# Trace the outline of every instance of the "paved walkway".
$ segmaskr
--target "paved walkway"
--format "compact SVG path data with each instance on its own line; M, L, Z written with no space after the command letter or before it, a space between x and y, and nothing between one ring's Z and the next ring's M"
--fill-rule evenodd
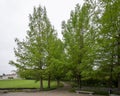
M88 94L80 94L74 93L67 91L70 89L70 85L69 85L65 83L64 82L64 87L56 89L57 90L48 91L34 92L14 92L4 93L0 93L0 96L91 96Z

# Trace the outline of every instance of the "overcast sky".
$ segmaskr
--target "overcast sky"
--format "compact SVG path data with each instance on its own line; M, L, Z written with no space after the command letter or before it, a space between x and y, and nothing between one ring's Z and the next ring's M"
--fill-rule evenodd
M48 17L54 26L58 33L59 32L61 31L61 22L68 19L70 14L70 11L74 9L74 8L77 3L82 4L83 2L83 0L0 0L0 74L6 73L5 74L11 73L12 70L16 70L14 69L16 68L8 64L9 60L15 60L15 58L14 54L13 49L16 45L14 41L14 40L16 37L20 39L21 40L25 37L27 29L28 29L29 17L28 19L29 14L32 14L34 5L35 6L40 6L38 5L45 6L46 8Z

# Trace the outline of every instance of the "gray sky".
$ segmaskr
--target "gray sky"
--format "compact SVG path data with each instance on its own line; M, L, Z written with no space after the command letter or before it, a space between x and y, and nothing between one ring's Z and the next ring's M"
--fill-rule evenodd
M28 29L29 17L28 19L29 14L32 14L34 5L35 6L40 6L38 5L45 6L46 8L48 17L53 25L54 25L55 29L57 29L57 33L58 31L60 34L61 28L61 22L68 19L70 14L70 11L74 9L74 8L77 3L82 4L83 0L0 0L0 74L6 73L4 74L12 73L10 72L16 68L8 64L9 60L15 60L15 58L14 54L13 49L16 45L14 41L14 40L16 37L20 39L21 40L25 37L27 29Z

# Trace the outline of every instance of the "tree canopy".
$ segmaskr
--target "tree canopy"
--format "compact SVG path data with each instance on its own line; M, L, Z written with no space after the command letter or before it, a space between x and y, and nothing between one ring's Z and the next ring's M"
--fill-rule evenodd
M108 80L111 88L114 80L118 82L118 86L120 89L120 26L120 0L85 0L83 5L81 7L78 3L73 11L72 9L70 14L70 18L65 22L64 20L62 23L62 32L63 38L61 41L57 36L57 32L52 25L49 20L47 16L46 7L42 8L40 5L37 9L35 6L33 13L29 17L29 29L25 38L22 42L17 37L15 40L17 46L14 51L16 57L16 61L10 61L9 64L16 66L21 77L25 78L30 79L40 80L40 87L41 91L43 88L42 79L48 79L48 86L50 89L50 80L53 79L57 80L58 86L61 79L69 78L71 80L77 80L80 89L81 87L81 81L91 79L104 80Z

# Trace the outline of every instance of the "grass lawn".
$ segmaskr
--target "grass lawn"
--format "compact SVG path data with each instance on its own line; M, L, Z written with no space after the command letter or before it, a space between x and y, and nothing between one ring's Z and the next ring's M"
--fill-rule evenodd
M39 84L40 86L39 82L35 82L34 80L0 80L0 88L39 88ZM51 88L56 88L57 85L55 81L52 81L51 84ZM43 84L44 88L47 88L47 81L43 81Z

